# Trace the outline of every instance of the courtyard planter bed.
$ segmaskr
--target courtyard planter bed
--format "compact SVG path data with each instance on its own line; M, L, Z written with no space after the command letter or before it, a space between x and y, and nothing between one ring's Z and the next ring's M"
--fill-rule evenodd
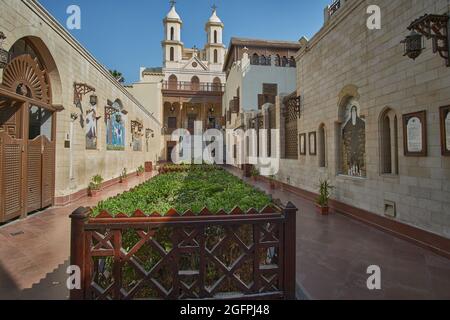
M198 215L206 207L212 212L223 210L230 212L237 206L244 211L254 208L259 211L271 203L271 198L266 194L255 189L238 178L219 168L201 165L203 166L172 166L164 173L118 196L99 203L93 210L94 217L102 211L108 211L111 215L123 214L130 215L139 210L149 215L156 212L164 215L172 209L178 212L183 213L189 210Z
M285 207L274 205L270 197L222 169L209 166L171 166L169 172L160 175L120 195L101 202L93 209L81 208L72 214L72 238L85 243L78 246L73 242L71 263L84 266L86 288L72 292L72 299L176 299L261 297L289 299L295 296L295 214L297 210L291 203ZM87 246L88 250L80 250Z

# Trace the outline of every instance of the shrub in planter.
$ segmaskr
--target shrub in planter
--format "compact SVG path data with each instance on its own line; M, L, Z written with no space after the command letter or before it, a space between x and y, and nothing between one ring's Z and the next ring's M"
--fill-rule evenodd
M137 177L138 176L142 175L145 171L144 167L142 165L138 167L136 173L137 173Z
M104 180L102 176L101 175L97 175L93 177L92 177L91 181L88 187L88 190L89 196L93 197L97 195L100 191Z
M125 167L120 175L119 180L120 183L125 183L127 179L128 175L127 174L126 168L125 170Z
M166 170L185 170L176 172L168 172L144 183L132 190L105 201L101 201L93 211L93 217L105 210L114 215L121 213L129 215L138 209L148 214L154 212L165 213L172 207L179 212L184 212L189 209L198 214L205 206L212 212L217 212L222 209L229 212L237 205L244 211L254 208L260 210L272 202L270 197L222 169L212 166L176 166L170 165ZM150 271L155 267L162 257L160 252L150 245L144 245L134 256L139 260L146 272ZM238 260L242 253L242 249L237 242L233 241L216 250L216 254L227 266ZM153 238L166 252L172 251L175 228L163 227L155 231ZM206 238L205 244L210 251L225 237L226 229L222 226L206 226L204 231ZM200 261L198 254L187 254L181 256L178 261L179 270L198 270ZM207 274L206 284L213 286L222 277L223 273L214 263L210 262L206 264ZM253 226L245 223L234 232L247 246L251 246L253 239ZM130 290L140 278L133 266L128 264L122 268L124 285L130 284ZM126 230L123 235L123 246L125 250L131 250L141 239L135 230ZM154 277L166 288L170 288L173 280L173 274L171 268L161 268ZM246 283L250 283L253 275L253 261L249 260L236 271L240 279ZM158 297L158 293L151 285L141 289L135 298ZM112 260L108 258L101 262L94 260L94 265L102 265L102 268L112 275ZM220 291L229 292L239 291L233 282L224 282ZM265 262L270 250L261 250L258 254L260 258L259 264L270 264ZM192 241L201 242L200 234L193 237ZM190 232L189 226L184 226L185 231ZM104 286L110 285L105 281Z
M323 215L328 215L329 213L329 199L331 195L331 193L334 188L334 186L332 186L328 180L323 180L325 181L320 181L319 196L316 201L316 207L319 213Z
M257 181L257 179L260 174L258 169L254 166L252 166L251 171L251 177L253 181Z

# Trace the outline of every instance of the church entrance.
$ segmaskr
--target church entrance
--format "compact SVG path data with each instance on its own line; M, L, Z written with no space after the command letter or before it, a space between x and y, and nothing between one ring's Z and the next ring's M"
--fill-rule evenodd
M13 46L12 51L12 59L3 72L3 78L0 87L0 224L20 216L24 217L29 213L53 205L55 184L55 162L56 108L51 104L50 85L44 66L40 61L32 48L20 43L20 50Z

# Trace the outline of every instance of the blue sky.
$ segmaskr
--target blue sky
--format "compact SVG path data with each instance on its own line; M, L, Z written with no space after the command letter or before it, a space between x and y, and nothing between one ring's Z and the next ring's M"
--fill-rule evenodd
M163 37L163 27L162 20L170 9L169 0L39 0L46 9L65 27L67 18L66 10L69 5L75 4L81 8L82 30L68 30L104 65L110 69L116 69L124 73L127 84L139 80L139 66L152 67L162 66L161 41ZM319 30L323 22L323 9L332 0L286 0L280 1L268 0L177 0L176 8L183 21L182 40L187 47L195 46L202 48L206 40L204 26L211 14L211 6L215 3L218 7L218 15L225 24L224 39L226 46L232 36L241 37L297 41L303 35L310 38Z

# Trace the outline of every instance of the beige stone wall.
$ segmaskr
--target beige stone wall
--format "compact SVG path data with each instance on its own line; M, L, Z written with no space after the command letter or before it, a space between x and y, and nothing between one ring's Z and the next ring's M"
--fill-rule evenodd
M56 159L56 196L64 196L86 188L92 176L99 173L107 180L118 177L124 167L131 173L135 171L139 165L143 165L145 161L155 161L159 153L161 128L158 120L144 107L122 86L113 79L105 68L99 63L34 0L0 0L0 28L7 37L5 48L9 49L16 41L24 37L29 37L41 50L46 64L54 64L55 70L52 77L53 103L62 105L65 110L57 114L56 142L57 146ZM72 142L74 171L74 180L69 182L70 149L64 147L64 142L69 130L71 112L81 113L74 105L73 82L85 83L95 88L98 99L98 111L102 117L98 123L98 150L88 151L85 147L85 133L78 120L74 125L74 138ZM106 151L106 129L104 109L108 99L112 101L120 99L124 107L128 111L126 127L126 151ZM155 137L149 139L149 152L146 152L145 136L143 139L143 152L133 152L131 146L131 134L130 123L133 119L143 121L144 129L148 128L154 131ZM82 102L84 109L89 103L89 95L84 97Z
M299 52L297 68L298 93L302 98L302 115L299 121L299 134L318 131L320 125L325 123L326 139L326 168L319 168L318 156L300 156L298 161L282 161L279 179L309 191L316 191L319 178L329 178L336 187L335 198L353 206L384 215L384 200L395 201L397 208L397 220L450 238L450 158L441 156L439 128L439 107L450 104L450 68L445 67L445 61L432 51L431 41L426 41L426 51L415 61L403 56L403 47L400 43L409 33L407 27L412 21L426 13L444 14L449 11L448 0L369 0L349 0L310 41L307 49ZM338 176L338 134L339 106L341 99L346 96L345 91L356 91L361 108L361 114L366 119L366 161L368 170L366 179ZM380 148L379 117L386 107L393 108L398 118L398 128L399 176L382 175L380 167ZM403 133L402 114L427 110L428 157L405 157L403 147ZM366 11L369 5L377 5L381 7L382 29L370 31L366 25L367 16Z

